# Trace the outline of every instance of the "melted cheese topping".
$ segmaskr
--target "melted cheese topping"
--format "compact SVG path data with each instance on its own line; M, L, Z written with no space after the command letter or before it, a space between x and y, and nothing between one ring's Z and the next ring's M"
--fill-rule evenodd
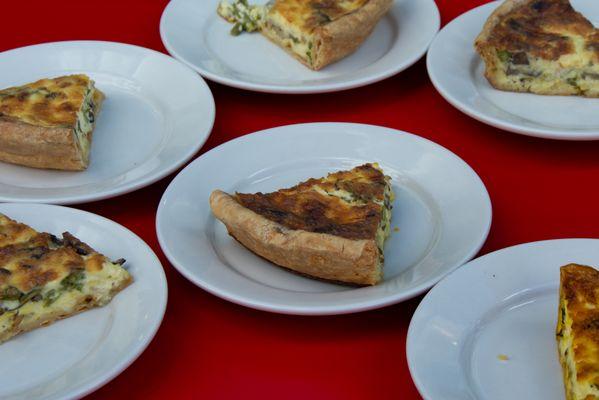
M315 46L313 38L313 31L320 26L325 25L361 8L368 0L307 1L301 0L276 0L266 16L266 22L263 29L267 29L280 38L281 44L306 61L309 65L313 65L313 47Z
M78 114L84 104L86 97L95 85L86 75L72 75L49 79L44 79L23 86L8 88L0 91L0 117L6 119L27 123L32 125L48 127L70 127L74 128L78 118Z
M315 0L311 1L301 0L276 0L270 9L267 17L272 21L276 21L278 25L287 31L299 36L303 34L310 34L314 28L338 19L362 7L369 0L339 0L335 1L325 0Z

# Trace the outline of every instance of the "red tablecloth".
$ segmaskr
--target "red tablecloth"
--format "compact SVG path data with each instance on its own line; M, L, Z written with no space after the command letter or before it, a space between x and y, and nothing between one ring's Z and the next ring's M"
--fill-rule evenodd
M159 199L173 175L151 186L121 197L77 206L117 221L135 232L151 246L161 259L168 278L169 301L164 321L153 342L131 367L88 398L204 398L208 399L269 398L294 399L415 399L419 397L410 377L405 356L405 343L408 324L420 298L383 309L354 315L327 317L303 317L276 315L249 309L229 303L205 292L184 279L166 260L157 242L154 221ZM531 138L501 131L479 123L450 106L435 90L428 78L423 60L403 73L372 86L334 94L290 96L253 93L210 83L216 102L217 113L213 133L200 153L231 139L258 130L286 124L317 121L348 121L387 126L415 133L439 143L459 155L477 171L489 190L494 210L491 232L481 254L519 243L554 238L577 237L599 237L599 143L561 142ZM3 1L0 51L43 42L79 39L93 39L124 42L164 51L157 26L166 0L112 0L88 2L77 0L35 1ZM466 11L485 2L481 0L437 0L444 24Z

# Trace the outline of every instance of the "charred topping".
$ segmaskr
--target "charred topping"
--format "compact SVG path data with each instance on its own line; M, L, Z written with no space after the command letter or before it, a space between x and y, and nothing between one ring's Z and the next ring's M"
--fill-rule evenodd
M352 171L344 171L329 175L336 180L333 182L311 179L294 187L267 194L262 193L248 194L237 193L235 197L238 202L245 207L259 214L288 228L320 233L326 233L350 239L371 239L375 237L380 222L382 205L386 183L384 175L378 170L367 164L356 168ZM345 201L331 195L322 194L313 190L314 184L326 190L343 190L350 193L353 201L359 201L351 206ZM364 182L356 178L356 174L351 172L357 172L362 176L367 177L368 181ZM376 199L379 203L371 201Z
M59 246L63 245L63 241L56 236L52 234L50 236L51 242L55 245Z
M74 249L77 254L84 256L88 255L92 253L95 253L94 249L78 239L68 232L63 232L63 242L66 247L70 247Z
M574 52L574 46L572 40L568 37L556 32L555 27L563 27L583 36L586 37L594 32L594 26L580 14L574 10L568 0L539 0L521 6L515 9L495 26L489 37L490 44L498 49L503 49L515 55L520 52L525 52L540 58L550 60L556 60L562 55ZM516 62L524 62L524 58L517 57Z

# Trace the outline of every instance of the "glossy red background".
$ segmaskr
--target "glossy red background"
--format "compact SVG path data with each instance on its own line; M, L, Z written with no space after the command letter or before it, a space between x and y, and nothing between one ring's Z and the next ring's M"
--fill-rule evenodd
M93 399L113 398L302 399L419 399L410 377L405 356L405 343L408 324L420 298L380 310L354 315L330 317L301 317L277 315L251 310L226 302L203 291L187 281L172 268L158 246L154 225L155 212L162 193L174 176L170 176L148 188L114 199L76 206L110 218L128 227L149 243L159 256L167 273L170 296L165 319L156 337L142 356L121 375L88 398ZM258 130L285 124L318 121L347 121L381 125L409 131L430 139L454 151L475 169L487 185L494 207L493 224L488 240L480 254L519 243L554 238L599 236L599 143L560 142L519 136L486 126L462 114L443 100L430 83L423 60L400 75L370 86L336 94L289 96L253 93L209 83L216 101L217 115L212 135L200 153L231 139ZM59 1L3 1L0 51L37 43L63 40L92 39L125 42L164 51L158 32L159 19L167 0L106 0L99 2L63 0ZM437 0L444 24L467 10L486 2L482 0Z

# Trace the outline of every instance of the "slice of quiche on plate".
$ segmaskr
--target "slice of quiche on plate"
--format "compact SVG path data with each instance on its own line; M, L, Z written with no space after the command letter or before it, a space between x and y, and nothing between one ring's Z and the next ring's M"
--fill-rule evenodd
M559 359L562 366L563 376L567 400L586 400L599 399L599 271L591 267L574 264L570 264L560 268L559 312L556 333L558 344Z
M85 170L88 166L92 135L104 96L88 76L81 74L40 80L20 86L0 90L0 161L38 168L66 170Z
M275 0L262 6L248 4L247 0L224 0L219 3L218 13L228 21L235 24L231 32L236 35L244 31L258 31L308 67L314 70L318 70L353 53L371 33L379 21L392 5L392 0Z
M377 164L366 164L347 171L338 171L320 179L310 179L293 187L275 192L250 194L237 193L232 195L216 190L210 195L210 205L215 216L225 224L230 235L252 251L275 264L310 277L353 285L375 285L383 278L384 244L390 232L391 207L394 196L389 179Z
M590 21L572 7L569 0L506 0L489 17L475 43L476 49L486 63L485 76L494 88L504 90L549 95L573 95L591 97L599 97L599 32Z
M0 344L17 335L49 324L88 309L105 305L120 291L132 282L132 277L122 266L123 260L112 261L65 231L61 239L48 233L39 233L27 225L15 221L0 212Z

